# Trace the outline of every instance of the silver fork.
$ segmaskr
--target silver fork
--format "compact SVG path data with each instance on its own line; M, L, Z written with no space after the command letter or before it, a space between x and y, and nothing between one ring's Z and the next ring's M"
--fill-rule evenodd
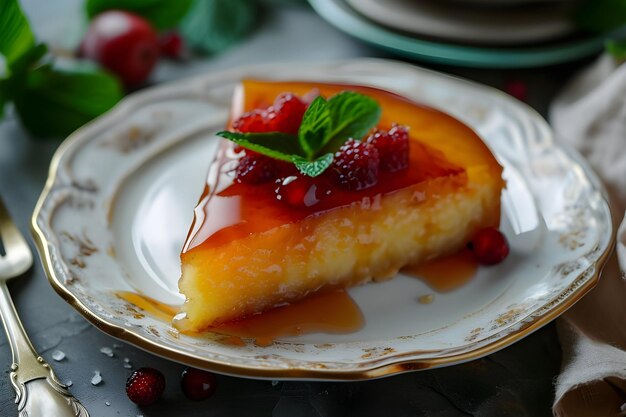
M10 379L16 393L16 401L19 417L35 417L44 416L67 417L89 417L88 413L82 404L71 395L66 386L58 380L52 369L44 359L36 353L19 319L6 284L6 280L20 276L30 268L33 262L32 254L27 243L11 219L1 199L0 200L0 243L3 243L4 254L0 250L0 313L12 352L13 358L10 375Z

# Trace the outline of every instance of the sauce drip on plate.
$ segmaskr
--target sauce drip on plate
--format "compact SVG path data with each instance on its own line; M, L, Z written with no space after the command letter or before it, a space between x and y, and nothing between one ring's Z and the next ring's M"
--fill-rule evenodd
M475 276L478 266L478 264L472 252L466 249L464 249L459 252L450 256L437 259L421 264L404 268L402 272L416 277L422 280L434 290L438 292L449 292L458 288L466 284Z
M258 346L267 346L272 344L274 340L284 337L296 336L313 333L324 333L345 334L357 331L363 327L364 323L363 314L356 303L345 290L337 289L313 294L298 302L283 306L240 320L220 325L206 330L226 336L221 342L236 346L245 344L244 339L253 339ZM131 292L117 292L116 295L158 319L169 322L178 311L176 307L161 303L146 296ZM192 335L198 333L186 333Z

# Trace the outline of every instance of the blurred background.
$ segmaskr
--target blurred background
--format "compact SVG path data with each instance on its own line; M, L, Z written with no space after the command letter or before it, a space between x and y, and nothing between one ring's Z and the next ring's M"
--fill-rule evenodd
M2 102L11 102L25 128L37 136L65 136L85 122L108 109L125 94L152 84L207 71L255 62L346 59L355 56L393 57L480 79L507 91L520 99L538 103L546 100L535 100L526 80L539 68L563 68L570 68L606 49L619 58L625 57L626 49L621 39L626 21L626 3L616 0L312 0L185 0L175 2L160 0L63 0L52 3L23 0L22 4L35 38L17 54L31 52L18 64L4 65L2 84L6 87ZM42 97L61 106L52 112L37 105ZM99 100L82 100L95 94Z

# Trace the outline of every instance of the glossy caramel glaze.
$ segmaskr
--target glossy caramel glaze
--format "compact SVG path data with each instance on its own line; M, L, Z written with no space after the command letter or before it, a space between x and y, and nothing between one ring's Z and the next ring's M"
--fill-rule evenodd
M321 186L330 191L329 195L310 207L293 207L284 202L277 200L275 190L277 185L272 182L261 184L248 184L233 182L233 170L238 158L232 151L233 147L230 142L224 141L195 212L195 219L183 251L185 253L200 245L204 248L216 247L255 233L260 233L285 224L291 223L366 199L370 199L438 178L456 176L463 179L464 170L447 162L441 153L424 145L416 140L411 139L409 168L396 173L380 172L378 183L374 186L361 191L346 191L337 186L326 176L318 177ZM463 185L464 181L460 180L458 185Z
M232 144L225 140L215 161L211 166L205 189L195 210L193 223L183 248L181 256L198 247L209 248L219 246L254 233L258 233L317 214L377 195L384 195L417 184L438 178L456 176L460 179L468 166L472 177L488 176L501 180L501 167L494 161L489 150L473 131L454 118L442 112L410 101L396 94L368 87L337 84L298 82L274 82L245 80L235 94L228 127L244 112L269 106L280 93L291 92L302 96L316 90L326 98L345 90L357 91L376 99L382 108L380 128L388 128L395 123L409 126L411 138L410 167L399 173L380 173L378 185L358 192L344 191L327 181L326 186L331 189L331 196L308 208L293 208L276 199L274 183L259 185L233 184L233 173L238 157L232 151Z

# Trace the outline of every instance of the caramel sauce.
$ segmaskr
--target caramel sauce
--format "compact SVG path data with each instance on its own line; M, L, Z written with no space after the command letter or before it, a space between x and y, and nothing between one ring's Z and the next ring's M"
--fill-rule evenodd
M375 186L359 191L347 191L338 187L328 178L318 176L319 186L331 191L329 195L310 207L293 207L276 199L276 183L254 184L233 183L233 170L236 165L238 157L233 151L232 143L225 141L212 168L205 188L195 212L194 221L183 250L183 255L196 247L210 248L219 246L255 233L260 233L285 224L297 222L307 217L360 202L364 204L374 201L376 197L415 185L417 195L422 188L426 188L427 182L438 178L449 177L459 186L463 186L467 180L463 169L447 162L442 154L412 138L411 143L409 168L398 173L380 172L378 182Z
M316 88L322 96L328 97L345 90L359 91L377 100L383 110L378 128L387 129L395 122L410 127L411 140L409 168L396 173L380 172L377 185L360 191L346 191L338 187L324 175L317 177L323 190L330 190L330 194L311 206L294 208L276 198L274 182L253 185L233 183L234 171L240 156L234 152L232 143L224 139L215 161L211 165L206 186L194 213L194 221L186 239L181 256L200 246L206 249L220 246L235 240L334 209L365 201L415 185L417 192L426 187L426 183L439 178L452 177L458 186L464 186L467 181L465 166L476 161L482 162L486 155L491 158L490 152L472 130L457 120L446 114L410 101L396 94L368 87L333 84L298 82L277 83L246 80L235 96L228 126L243 113L252 109L266 107L281 92L289 91L302 96ZM453 155L451 160L444 151L450 150ZM460 159L462 163L453 162L455 158ZM451 141L448 137L457 138Z
M261 314L255 315L248 318L224 324L210 329L212 331L230 336L254 339L256 344L262 346L271 345L276 338L298 336L303 334L318 333L345 334L357 331L363 327L364 319L360 308L345 290L338 289L315 293L297 302L269 310Z
M120 298L148 313L156 318L166 322L171 322L172 318L179 312L177 307L162 303L144 295L132 292L119 291L114 294Z
M463 250L453 255L433 260L419 265L406 267L401 271L407 274L412 275L422 280L434 290L438 292L448 292L458 288L466 284L475 276L478 266L478 264L472 252L466 249Z
M208 329L207 330L226 336L219 341L227 345L239 346L245 345L244 339L253 339L258 346L267 346L272 344L275 339L313 333L347 334L357 331L364 326L364 316L356 303L345 290L337 289L328 291L317 292L297 302L269 310L263 313ZM159 302L146 296L130 292L117 292L116 295L153 316L169 323L178 312L178 308ZM196 335L200 333L185 332L189 335Z

